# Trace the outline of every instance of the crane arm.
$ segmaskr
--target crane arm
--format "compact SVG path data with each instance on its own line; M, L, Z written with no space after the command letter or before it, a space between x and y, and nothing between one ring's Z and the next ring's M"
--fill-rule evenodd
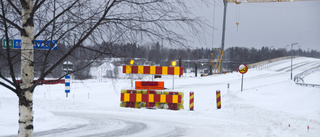
M243 3L260 3L275 2L288 2L303 1L313 1L311 0L227 0L227 3L234 3L238 4Z

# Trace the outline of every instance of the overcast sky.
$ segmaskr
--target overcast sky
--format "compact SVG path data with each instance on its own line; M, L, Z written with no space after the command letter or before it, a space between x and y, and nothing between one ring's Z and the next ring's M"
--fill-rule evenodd
M227 14L226 35L225 48L239 46L237 47L259 48L263 47L280 48L286 48L286 46L296 42L300 43L293 48L297 49L299 45L301 49L305 50L312 49L320 51L320 0L315 1L291 2L261 3L242 3L237 6L235 3L229 3L227 7ZM216 28L213 34L213 30L207 30L204 43L195 39L191 45L195 47L203 47L216 48L221 47L222 26L223 8L222 0L216 0L216 3L214 7L213 1L211 4L199 3L193 3L193 9L190 10L197 16L201 16L207 19L210 24ZM236 23L237 19L239 20L239 24L238 29ZM289 45L288 50L291 48ZM213 17L215 20L213 23Z

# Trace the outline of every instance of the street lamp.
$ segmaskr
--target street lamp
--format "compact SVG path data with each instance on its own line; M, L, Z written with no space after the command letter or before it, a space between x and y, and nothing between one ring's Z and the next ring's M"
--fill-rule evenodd
M270 56L269 60L271 61L272 57L271 53L272 55L272 48L275 46L270 46L269 51L269 58Z
M297 45L299 43L295 42L297 43L292 43L291 46L291 81L292 79L292 63L293 61L292 56L293 52L292 54L293 50L293 45Z
M287 47L291 45L286 45L286 53L287 51Z

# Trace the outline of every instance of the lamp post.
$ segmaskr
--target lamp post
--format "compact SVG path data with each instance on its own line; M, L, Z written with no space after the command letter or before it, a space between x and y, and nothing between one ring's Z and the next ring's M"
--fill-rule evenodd
M286 50L285 54L287 57L288 53L287 50L288 52L287 47L291 45L286 45Z
M269 60L271 61L272 57L272 48L275 46L270 46L269 51L269 56L270 56Z
M134 60L130 60L131 68L131 87L133 87L133 79L132 66L134 64Z
M291 45L286 45L286 50L287 52L287 47Z
M292 79L292 66L293 58L292 60L293 49L293 45L297 45L299 43L295 42L297 43L292 43L291 46L291 81Z
M175 67L176 66L176 62L174 61L172 61L172 66ZM174 91L174 74L173 77L173 81L172 88Z

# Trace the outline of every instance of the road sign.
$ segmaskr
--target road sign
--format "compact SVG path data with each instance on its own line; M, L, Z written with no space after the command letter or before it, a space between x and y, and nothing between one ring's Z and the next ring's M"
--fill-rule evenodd
M135 89L152 89L163 90L164 88L164 82L162 81L136 81L135 84Z
M241 64L238 68L238 70L242 75L241 88L241 92L243 89L243 74L244 74L248 71L248 67L244 64Z
M34 49L39 49L46 50L50 49L50 46L52 46L52 50L57 50L57 41L55 40L49 41L51 40L44 41L46 40L35 40L34 39L33 44ZM13 49L21 49L21 39L9 39L9 47ZM6 49L7 48L7 44L6 39L3 39L2 41L3 49Z
M6 39L3 39L2 41L3 49L6 49L7 47L7 43ZM13 40L11 39L9 39L9 47L12 48L13 48Z
M238 69L241 74L245 74L248 70L248 68L245 64L241 64L238 68Z

